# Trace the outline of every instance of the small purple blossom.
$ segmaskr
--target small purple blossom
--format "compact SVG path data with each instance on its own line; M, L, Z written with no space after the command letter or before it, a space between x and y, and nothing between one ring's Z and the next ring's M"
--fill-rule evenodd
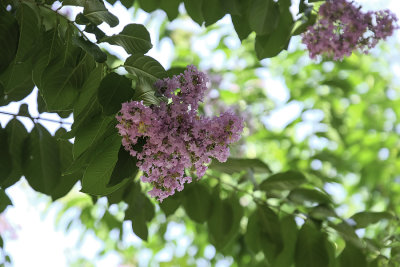
M302 36L302 40L309 51L310 57L314 59L319 55L325 55L336 60L341 60L345 56L350 56L353 51L358 49L362 52L367 53L369 49L375 47L379 40L384 39L392 35L394 30L398 28L396 16L388 10L383 10L375 12L370 11L366 13L362 12L360 7L356 6L354 3L347 0L327 0L324 4L320 6L317 22L313 26L309 26L307 30Z
M117 117L119 123L117 127L122 138L122 143L126 150L138 159L137 165L144 174L140 179L144 182L152 184L153 188L149 194L161 201L167 197L174 194L176 190L181 191L184 187L184 183L192 183L192 178L185 175L185 169L196 171L196 175L200 178L204 175L207 169L207 165L211 162L211 158L215 158L221 162L226 161L229 155L229 144L238 141L243 128L243 120L231 112L225 112L218 116L210 118L198 115L198 105L203 100L207 85L208 79L204 73L198 71L192 64L182 74L157 81L155 85L160 93L171 100L169 104L163 102L158 106L147 107L142 102L134 101L123 103L120 113ZM141 151L135 151L134 146L140 138L144 138L146 142Z

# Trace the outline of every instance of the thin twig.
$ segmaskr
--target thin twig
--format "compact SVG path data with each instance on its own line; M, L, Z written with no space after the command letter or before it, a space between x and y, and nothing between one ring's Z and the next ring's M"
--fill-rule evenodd
M18 117L23 117L30 118L35 124L35 120L41 120L55 123L62 124L66 124L71 125L72 123L61 120L56 120L45 118L37 117L33 117L26 115L19 114L15 114L3 111L0 111L0 114L9 115L9 116Z

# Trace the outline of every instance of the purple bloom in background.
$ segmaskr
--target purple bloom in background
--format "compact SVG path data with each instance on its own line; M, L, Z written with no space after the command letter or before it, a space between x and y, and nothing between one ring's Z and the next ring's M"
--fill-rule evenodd
M315 59L319 55L324 55L337 60L341 60L345 56L350 56L353 51L358 49L362 52L367 53L369 49L375 47L379 40L384 39L392 35L394 30L398 28L396 16L388 10L383 10L374 12L370 11L366 13L362 12L360 7L358 7L352 2L345 0L327 0L324 4L320 6L317 22L313 26L309 26L307 30L302 36L302 41L307 47L311 58Z
M137 165L144 174L140 179L144 182L151 183L153 187L149 194L161 201L167 197L174 194L176 190L182 191L185 183L190 183L193 179L185 175L185 169L194 170L200 179L207 171L207 164L211 163L211 158L215 158L221 162L226 161L229 155L229 144L238 141L243 128L243 119L230 112L225 112L218 116L210 118L198 115L198 104L203 100L207 85L208 79L204 73L198 71L192 64L183 74L157 81L155 85L161 94L171 100L169 104L163 102L158 106L147 107L142 102L134 101L123 103L120 113L117 117L119 123L117 127L122 138L122 144L131 155L137 157L138 161ZM141 151L135 151L134 146L140 138L145 138L146 142Z

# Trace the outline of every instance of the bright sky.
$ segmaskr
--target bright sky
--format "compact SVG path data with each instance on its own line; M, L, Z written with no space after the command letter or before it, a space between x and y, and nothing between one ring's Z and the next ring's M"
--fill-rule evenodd
M62 267L67 265L68 250L74 250L80 232L76 228L67 234L60 230L55 229L54 220L57 204L52 207L45 218L40 215L45 208L47 201L45 196L40 197L24 182L20 182L6 190L8 194L12 199L14 206L8 208L5 214L7 218L15 228L18 238L14 240L6 240L6 250L11 255L15 267L37 266L46 267ZM280 107L265 119L265 123L273 128L281 128L301 112L302 107L297 103L286 103L289 96L280 79L271 77L267 71L262 71L258 74L264 79L267 92L274 101L280 103ZM209 48L215 46L215 35L205 37L199 37L193 49L201 53L208 60L204 60L200 68L204 69L212 66L218 69L224 61L223 55L210 53ZM108 6L111 12L117 15L120 20L120 25L114 28L110 28L103 23L102 27L109 35L120 32L125 25L131 23L132 14L117 2L113 7ZM149 54L161 62L164 67L168 68L173 54L173 47L171 41L164 41L156 47L150 50ZM400 17L400 0L359 0L368 9L388 8L394 12ZM94 259L95 254L102 245L90 234L78 253L90 259ZM103 267L117 266L118 258L116 254L111 254L105 258L96 261L96 266ZM29 103L29 110L32 116L37 116L36 95L36 90L21 103ZM167 232L166 237L182 235L182 226L172 225ZM17 113L20 103L11 103L5 107L0 107L1 111ZM194 23L183 23L174 22L170 27L187 27L191 29L201 29ZM157 22L148 26L153 42L156 38L159 26ZM122 58L126 58L128 54L121 48L119 49L103 43L105 48L110 48ZM145 13L140 11L135 23L144 23L149 16ZM41 121L53 134L57 128L58 124ZM145 250L141 256L141 266L146 266L149 255ZM3 128L12 117L0 115L0 122ZM20 118L29 131L34 125L28 119ZM237 39L233 38L230 41L233 48L241 44ZM400 66L398 62L392 66L394 71L400 74ZM44 114L43 117L57 119L58 115ZM390 39L392 43L400 40L400 35L397 31L396 38ZM229 18L225 17L222 22L225 26L230 24ZM208 266L208 262L198 262L198 266ZM134 236L131 242L140 242ZM330 188L333 192L341 189ZM159 12L160 16L164 16L163 12ZM72 122L72 117L66 121ZM400 62L397 57L394 61ZM183 238L182 245L186 242ZM165 256L169 256L167 250Z

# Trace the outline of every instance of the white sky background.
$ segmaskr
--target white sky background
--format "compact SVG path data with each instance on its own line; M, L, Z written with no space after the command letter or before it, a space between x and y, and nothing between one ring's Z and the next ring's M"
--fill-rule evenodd
M56 207L51 208L49 214L42 218L41 213L45 208L47 201L45 195L38 198L38 194L31 189L26 183L21 181L5 191L12 199L14 206L7 209L6 217L15 228L18 238L14 240L9 239L5 241L6 250L11 256L15 267L37 266L44 267L60 267L67 266L66 249L74 249L79 235L78 229L73 229L68 235L61 230L55 229L54 222ZM302 107L297 103L285 103L290 95L279 78L272 78L267 71L260 71L259 75L264 79L266 90L271 98L279 105L278 109L271 114L265 117L265 125L274 129L280 129L300 114ZM192 48L205 58L199 69L213 68L220 69L225 63L223 55L219 53L211 54L209 48L214 47L216 39L213 35L205 37L197 38L196 45ZM109 35L120 32L126 24L132 23L132 14L125 9L118 1L113 7L108 5L109 10L119 18L121 24L113 29L104 24L100 27ZM149 55L157 59L164 67L168 68L173 55L173 47L170 40L166 40L150 51ZM358 0L365 8L372 9L388 8L400 18L400 0ZM0 111L5 111L17 114L20 103L29 103L30 114L35 117L39 115L37 111L36 97L37 91L19 103L12 103L4 107L0 107ZM78 252L87 258L93 259L101 244L90 234L85 244ZM96 266L107 267L118 265L118 256L112 253L104 259L96 261ZM191 29L201 29L196 23L180 23L174 22L170 27L185 27ZM148 27L153 43L158 35L159 24L156 23ZM112 48L121 58L126 58L127 54L123 49L113 46L102 44L107 49ZM59 125L50 122L40 121L52 134L56 131ZM148 17L147 13L141 12L134 23L144 23ZM169 236L182 232L179 225L171 228L167 234ZM20 118L30 132L34 124L27 118ZM0 115L0 122L3 128L12 117ZM146 266L149 254L144 252L142 256L142 266ZM234 48L241 44L238 39L233 38L229 41ZM389 43L399 42L400 34L398 30L395 38L390 38ZM393 63L393 72L400 73L400 63ZM58 116L53 114L44 114L40 116L59 120ZM332 192L338 191L338 195L343 195L340 188L330 188ZM230 25L230 19L225 17L221 24ZM207 262L198 262L199 266L207 266ZM138 242L138 238L132 237L132 243ZM311 114L310 120L315 120L315 116ZM72 123L72 117L66 120ZM397 57L394 61L400 62Z

